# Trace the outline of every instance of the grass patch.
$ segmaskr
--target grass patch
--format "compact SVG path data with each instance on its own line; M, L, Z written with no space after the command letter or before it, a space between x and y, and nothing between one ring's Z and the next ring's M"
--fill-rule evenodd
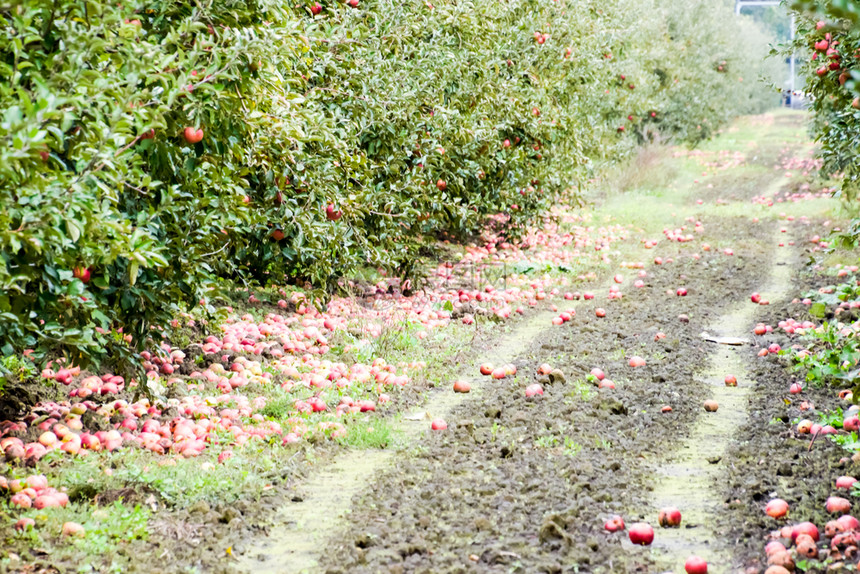
M140 505L130 506L117 501L111 505L102 507L81 503L71 503L65 508L48 508L40 510L33 509L23 512L18 516L32 518L35 522L35 528L13 534L13 538L7 541L12 548L22 545L21 560L32 561L27 555L30 548L49 552L52 558L79 564L78 572L124 572L128 570L127 565L132 558L126 548L131 542L148 538L148 524L151 513L147 507ZM64 522L76 522L84 527L86 534L84 538L64 538L61 534ZM3 563L13 566L7 558Z
M569 398L582 401L586 401L592 398L596 393L595 387L587 381L580 379L578 379L571 382L572 388L567 394Z
M341 444L354 449L385 449L396 445L398 437L391 425L385 420L366 420L355 420L347 425L347 435L336 440Z
M610 170L605 179L606 188L619 193L625 193L635 190L640 191L657 190L667 187L675 178L677 174L677 167L667 161L671 155L671 149L659 141L648 144L640 148L634 156Z
M185 507L199 500L215 503L229 503L249 494L259 492L288 466L289 459L295 452L295 447L271 447L269 443L253 441L240 448L232 448L233 456L220 465L216 458L224 450L213 444L201 457L187 459L155 458L147 451L132 449L111 453L93 453L86 457L72 459L62 468L62 484L67 487L72 499L90 499L101 493L129 488L139 491L154 491L159 501L168 506Z
M270 398L264 407L259 411L263 416L271 419L280 420L286 419L289 415L294 414L293 405L298 398L285 393L283 395Z

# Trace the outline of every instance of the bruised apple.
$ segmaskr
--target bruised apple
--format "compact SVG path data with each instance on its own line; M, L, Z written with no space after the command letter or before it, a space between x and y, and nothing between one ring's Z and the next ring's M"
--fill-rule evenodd
M667 528L680 526L681 520L681 513L676 507L669 507L659 510L658 521L661 527Z
M608 532L614 532L619 531L624 529L625 525L624 521L622 517L618 515L614 515L605 522L604 527Z
M828 513L837 514L845 514L851 511L851 505L850 501L844 498L835 496L831 496L826 501L825 507Z

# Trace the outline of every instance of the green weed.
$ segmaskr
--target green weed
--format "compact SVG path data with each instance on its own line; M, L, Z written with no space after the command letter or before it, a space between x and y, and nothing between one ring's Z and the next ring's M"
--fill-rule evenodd
M347 425L347 435L338 439L339 443L352 448L359 449L383 449L391 447L396 441L396 434L389 423L384 419L370 420L354 420Z
M582 449L582 445L576 442L570 437L566 437L565 439L563 451L562 451L565 456L576 457Z

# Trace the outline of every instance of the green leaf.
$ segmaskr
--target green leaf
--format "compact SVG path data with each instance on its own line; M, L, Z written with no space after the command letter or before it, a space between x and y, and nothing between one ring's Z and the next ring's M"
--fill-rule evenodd
M134 260L130 262L128 270L129 270L129 281L130 285L135 285L137 278L139 270L139 265L138 261Z
M77 242L81 235L83 230L81 228L78 223L68 218L65 221L66 228L70 238L73 242Z
M824 302L816 302L810 306L809 311L810 315L817 318L821 318L825 317L827 308Z

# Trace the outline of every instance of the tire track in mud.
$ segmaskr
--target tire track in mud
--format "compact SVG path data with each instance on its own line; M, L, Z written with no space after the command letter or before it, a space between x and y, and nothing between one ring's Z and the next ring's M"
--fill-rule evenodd
M529 317L492 344L492 349L477 354L472 366L457 378L470 382L471 390L468 395L451 393L447 385L433 390L431 396L423 405L404 415L393 426L393 431L401 437L402 448L357 450L345 452L319 470L310 481L299 486L291 502L277 509L260 537L240 556L236 564L238 571L259 574L316 572L320 570L319 560L321 551L336 533L347 524L353 499L367 489L378 475L392 468L403 449L419 445L433 418L449 418L453 411L467 400L479 400L486 387L492 383L486 376L475 376L481 363L490 363L496 365L511 363L545 334L557 328L548 327L559 312L542 310ZM588 286L593 290L605 291L614 283L608 278L603 284ZM564 309L576 309L587 302L564 300Z
M349 524L328 547L322 563L329 573L478 572L612 573L661 572L650 549L630 549L624 533L608 534L601 529L605 516L616 514L653 520L650 504L654 478L652 461L659 461L693 425L709 389L694 377L708 357L699 333L731 304L724 292L745 292L758 284L759 276L750 261L758 261L766 248L744 220L723 221L719 236L740 242L735 257L712 252L697 260L686 246L667 245L661 256L678 255L678 259L649 269L646 288L616 302L584 301L573 322L547 331L520 354L518 378L488 384L482 397L467 401L453 411L447 432L425 434L422 452L400 459L397 470L376 477L370 490L357 497ZM566 381L544 384L544 397L525 397L525 386L535 381L537 365L545 362L563 369ZM584 380L591 367L600 367L616 382L616 388L597 390ZM647 358L647 367L630 367L627 360L635 353ZM689 288L688 298L674 295L679 284ZM598 305L607 305L606 318L594 317ZM661 414L662 405L673 405L672 414ZM654 337L663 328L666 337Z
M347 451L316 473L311 481L298 488L292 502L277 509L267 533L243 554L237 565L240 570L257 574L290 572L295 573L315 571L320 553L326 542L346 521L352 499L367 487L375 476L392 466L399 453L398 449ZM468 397L480 397L487 377L464 376L472 386L469 395L453 394L447 385L434 390L430 398L418 409L405 415L394 426L395 433L401 436L406 446L417 444L432 418L446 418L453 409ZM526 346L539 336L557 313L540 311L515 326L512 331L494 342L491 350L481 353L470 373L476 373L478 364L487 362L498 365L508 363Z
M468 368L462 369L459 378L470 382L471 392L466 395L452 393L447 385L434 389L426 402L394 423L393 429L401 438L402 448L357 450L345 452L317 471L309 481L299 486L291 501L277 509L268 523L263 526L264 531L239 558L235 565L238 571L259 574L319 572L321 552L348 523L354 498L366 491L380 475L392 469L405 450L420 445L428 430L430 421L436 418L448 419L455 410L467 401L480 402L485 389L499 385L484 376L478 376L478 365L486 362L497 365L515 362L519 368L527 362L522 357L525 350L540 345L539 341L558 334L558 327L549 327L552 318L558 316L558 312L542 310L527 318L508 333L492 342L492 349L479 353ZM569 310L595 306L593 301L563 301L558 304ZM614 283L611 278L600 283L581 287L597 292L606 292Z
M664 555L673 572L684 572L684 562L689 555L698 555L708 560L710 573L733 572L738 568L730 547L720 541L725 539L715 526L714 517L723 508L722 489L717 486L726 478L726 465L732 461L723 460L736 432L747 421L749 398L754 386L742 347L716 343L705 343L716 346L698 378L711 390L709 398L717 401L719 408L715 413L702 412L682 444L654 469L656 487L652 497L654 504L650 515L656 516L661 508L674 506L680 508L683 518L681 529L658 529L653 547ZM742 299L709 326L708 334L713 336L746 338L751 344L750 329L760 309L746 298L746 294L740 294ZM796 258L790 249L774 249L774 256L767 270L762 273L760 292L764 298L774 301L782 300L790 294L792 265ZM730 374L736 377L738 387L726 386L725 377ZM771 238L771 245L777 245L778 233Z

